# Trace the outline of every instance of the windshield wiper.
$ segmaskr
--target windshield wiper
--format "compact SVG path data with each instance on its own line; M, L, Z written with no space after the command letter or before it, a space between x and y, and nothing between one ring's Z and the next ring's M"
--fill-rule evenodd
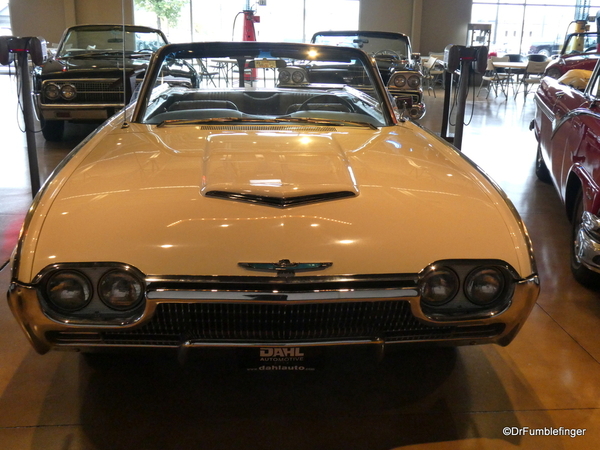
M67 55L63 55L60 57L81 58L90 58L108 56L116 56L116 55L120 56L124 53L121 51L99 51L95 52L91 52L79 54Z
M225 117L221 118L197 119L171 119L163 121L156 126L161 127L172 125L190 125L210 123L230 123L234 122L247 123L294 123L307 123L320 125L337 126L350 126L367 127L374 130L379 128L369 122L353 121L347 121L312 118L284 117L265 119L257 119L233 117Z

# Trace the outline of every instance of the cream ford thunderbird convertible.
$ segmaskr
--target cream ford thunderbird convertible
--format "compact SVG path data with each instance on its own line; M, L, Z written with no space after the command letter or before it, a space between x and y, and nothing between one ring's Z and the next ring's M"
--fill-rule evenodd
M91 351L122 347L232 349L255 352L256 358L299 361L317 347L327 354L334 346L379 348L409 344L508 344L519 331L537 299L539 284L529 236L515 209L498 187L461 153L411 121L392 102L371 59L359 49L298 44L252 43L173 44L162 47L153 57L140 90L126 110L110 119L66 158L34 201L13 259L8 303L36 351L43 353L51 349ZM196 84L178 77L172 66L192 66L201 77Z

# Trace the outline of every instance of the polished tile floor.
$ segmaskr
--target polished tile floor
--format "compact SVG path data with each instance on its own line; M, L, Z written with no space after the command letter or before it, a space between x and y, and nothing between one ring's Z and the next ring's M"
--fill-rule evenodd
M463 151L500 183L513 201L528 226L534 242L542 284L539 300L518 338L508 347L488 346L402 351L373 369L331 368L314 373L250 373L222 367L203 369L193 364L182 368L170 357L115 357L91 361L78 354L54 352L40 357L30 348L4 302L0 302L0 449L20 450L209 449L333 449L348 450L429 449L592 449L600 447L600 295L573 282L568 265L569 225L553 188L536 180L533 171L536 143L528 128L533 112L532 95L526 100L478 99L466 109L474 114L465 132ZM5 100L0 108L3 143L0 153L0 224L2 243L0 256L4 262L30 200L24 135L20 132L14 82L2 74L0 84ZM65 144L46 144L37 136L41 172L44 177L90 129L70 126ZM443 94L438 90L437 97L427 96L429 111L422 124L439 132ZM560 430L580 430L581 436L544 436L522 431L540 429L542 434ZM6 266L0 273L0 290L5 291L10 277Z

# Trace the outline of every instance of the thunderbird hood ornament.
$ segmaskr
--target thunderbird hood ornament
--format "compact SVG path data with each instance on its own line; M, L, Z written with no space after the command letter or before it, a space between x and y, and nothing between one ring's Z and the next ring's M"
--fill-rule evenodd
M260 263L240 262L238 265L247 269L251 270L272 272L276 272L281 275L292 275L296 272L301 271L311 271L322 270L332 266L332 262L306 263L293 263L287 259L283 259L276 263Z

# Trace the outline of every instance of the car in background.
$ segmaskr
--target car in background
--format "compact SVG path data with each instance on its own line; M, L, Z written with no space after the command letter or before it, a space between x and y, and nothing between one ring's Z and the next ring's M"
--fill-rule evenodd
M59 43L56 53L43 65L35 67L33 75L34 104L41 124L43 137L51 142L62 139L65 122L102 122L124 107L129 101L135 88L143 78L150 58L157 49L167 43L167 37L159 30L142 26L116 25L78 25L66 29Z
M366 31L323 31L315 33L310 43L319 44L354 47L363 50L373 58L389 91L395 99L400 100L407 109L412 119L418 119L424 116L426 109L423 100L423 76L419 69L420 56L412 52L409 36L404 34L392 32Z
M599 56L597 48L597 32L586 32L584 33L573 33L568 35L562 47L559 55L548 64L545 74L553 78L557 79L570 70L593 70Z
M537 54L542 55L548 58L559 53L562 47L563 43L551 42L535 42L537 43L532 43L529 49L528 54Z
M414 344L442 345L509 344L519 331L537 300L539 285L531 244L523 222L503 192L462 153L406 117L394 105L370 56L359 49L305 44L251 42L166 44L152 58L136 101L110 119L65 159L38 195L29 212L12 263L9 305L35 349L42 354L52 349L89 351L122 348L172 349L184 354L209 348L224 355L234 348L257 370L305 370L324 353L338 350L383 352L384 348ZM198 68L201 61L210 65L216 60L230 64L236 79L216 86L205 79L196 87L172 81L171 64L176 60Z
M600 287L600 111L598 104L600 97L600 66L598 62L584 91L580 90L548 77L543 78L535 97L536 109L535 118L531 125L538 142L535 173L540 180L553 183L564 205L566 215L571 222L571 249L570 254L571 268L575 278L584 285L591 287Z

